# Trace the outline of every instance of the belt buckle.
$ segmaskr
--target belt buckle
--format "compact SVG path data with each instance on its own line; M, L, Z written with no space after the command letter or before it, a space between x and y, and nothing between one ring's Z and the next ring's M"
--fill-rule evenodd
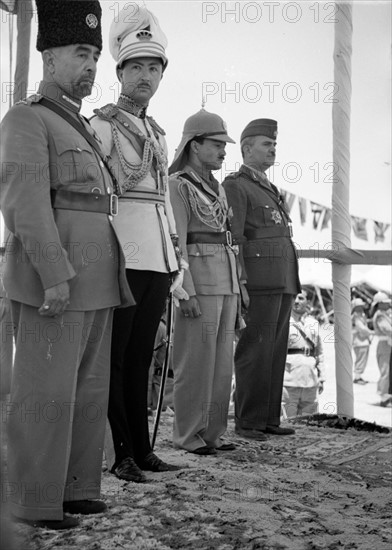
M111 194L109 195L110 205L109 203L110 209L110 215L115 216L118 214L118 196L115 194Z
M230 230L227 230L226 233L226 242L229 247L232 247L232 234Z
M304 348L304 355L308 357L309 355L310 357L310 348Z

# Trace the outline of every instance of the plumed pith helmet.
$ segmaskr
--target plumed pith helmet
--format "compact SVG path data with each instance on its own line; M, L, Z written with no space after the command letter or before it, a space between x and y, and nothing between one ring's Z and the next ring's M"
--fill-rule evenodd
M36 0L38 15L38 25L37 50L41 52L48 48L65 46L75 44L88 44L96 47L102 51L102 41L101 18L102 11L99 1L71 0Z
M246 137L259 136L265 136L271 139L276 139L277 135L277 121L270 119L257 119L252 121L246 126L241 135L240 139L241 143Z
M135 3L127 3L115 18L111 24L109 36L109 46L110 52L115 61L117 67L121 67L124 61L131 59L142 57L156 57L161 59L164 69L168 62L165 51L167 44L167 39L160 26L158 20L155 15L144 7L136 5Z
M227 126L224 120L218 115L202 109L200 111L188 118L185 122L181 142L176 150L172 165L170 167L169 172L172 173L182 169L186 164L188 159L185 150L187 143L196 137L202 137L224 142L235 143L233 139L228 136L227 131Z

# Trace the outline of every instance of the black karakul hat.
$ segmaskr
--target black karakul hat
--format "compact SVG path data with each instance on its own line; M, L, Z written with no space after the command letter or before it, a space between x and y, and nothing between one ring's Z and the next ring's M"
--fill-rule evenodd
M277 121L270 119L257 119L252 121L246 126L241 135L240 142L247 137L263 135L274 140L277 136Z
M36 0L36 4L38 13L38 25L37 50L41 52L48 48L65 46L73 44L88 44L96 47L100 50L102 49L101 8L99 1L81 0Z

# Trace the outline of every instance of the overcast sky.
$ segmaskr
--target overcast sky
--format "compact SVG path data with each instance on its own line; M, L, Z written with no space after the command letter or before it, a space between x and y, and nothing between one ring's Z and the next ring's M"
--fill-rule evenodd
M228 144L224 171L231 172L240 162L239 136L244 126L252 119L266 117L278 120L278 165L271 176L276 184L299 195L330 206L332 186L332 102L335 92L333 77L334 19L339 16L333 2L169 2L160 0L144 2L156 14L169 42L168 50L169 64L157 93L151 101L149 112L166 131L170 161L180 140L185 119L200 109L203 94L206 100L206 109L219 114L226 120L230 136L237 141L236 145ZM387 222L391 220L391 2L355 1L353 5L353 28L351 150L351 214ZM109 25L121 6L126 5L132 10L134 3L102 0L104 50L99 65L94 94L84 102L83 113L90 116L94 108L116 100L119 90L114 65L107 46ZM8 16L2 11L1 64L2 90L1 108L3 116L8 106L6 87L9 77ZM36 26L33 22L29 89L33 92L42 75L40 54L35 50Z

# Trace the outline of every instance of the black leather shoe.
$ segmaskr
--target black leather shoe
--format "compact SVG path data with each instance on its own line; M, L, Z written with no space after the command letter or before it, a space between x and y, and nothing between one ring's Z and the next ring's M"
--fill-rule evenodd
M13 518L16 522L21 523L37 528L37 527L42 528L57 530L70 529L78 527L80 523L78 519L68 516L64 516L63 520L30 520L19 518L14 516Z
M277 426L267 426L265 430L265 432L270 434L277 435L290 435L295 434L295 430L292 428L283 427Z
M234 443L228 442L229 443L224 443L214 448L218 451L232 451L236 449L236 445Z
M152 452L150 452L139 465L141 470L145 470L155 472L159 472L176 471L181 469L181 467L176 465L169 464L163 461Z
M113 469L113 473L120 479L128 481L132 481L138 483L146 482L147 478L136 463L131 457L126 457L128 458L123 459L117 467Z
M194 454L201 455L201 456L216 455L217 453L218 452L214 448L206 446L204 446L195 449L191 451L188 451Z
M253 429L242 428L236 427L235 429L235 433L241 437L248 439L251 439L259 441L263 441L268 440L268 436L262 431L261 430Z
M71 514L81 514L85 515L102 513L106 511L107 507L105 503L99 500L80 500L78 501L65 501L63 504L63 508L64 512Z

